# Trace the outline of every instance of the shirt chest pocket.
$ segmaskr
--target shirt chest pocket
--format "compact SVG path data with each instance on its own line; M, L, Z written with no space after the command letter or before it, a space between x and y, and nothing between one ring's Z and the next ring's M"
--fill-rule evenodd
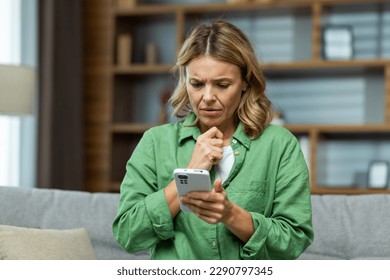
M229 200L246 210L251 212L264 213L266 207L268 195L268 181L264 180L260 181L254 181L239 180L232 182L226 190Z

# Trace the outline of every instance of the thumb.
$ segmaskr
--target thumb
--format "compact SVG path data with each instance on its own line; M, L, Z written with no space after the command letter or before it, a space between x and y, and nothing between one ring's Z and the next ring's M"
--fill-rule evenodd
M224 188L222 186L222 180L220 179L216 179L214 182L214 191L216 192L220 192L224 191Z

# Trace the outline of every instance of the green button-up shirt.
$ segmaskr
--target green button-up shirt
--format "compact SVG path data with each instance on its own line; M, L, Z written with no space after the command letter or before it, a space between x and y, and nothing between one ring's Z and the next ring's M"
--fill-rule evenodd
M121 185L121 194L117 215L113 224L113 233L119 244L129 252L133 252L151 248L151 259L293 259L299 256L313 240L313 233L311 219L311 207L308 172L306 164L297 139L284 127L269 125L258 138L250 139L244 132L240 123L230 142L236 158L231 171L223 186L226 190L229 200L247 210L252 216L255 232L246 244L238 238L223 224L208 224L190 212L180 212L172 219L163 190L173 179L173 169L178 168L185 168L190 161L196 140L201 133L196 126L182 126L194 122L194 114L181 121L174 124L168 124L152 128L144 133L143 137L134 151L126 166L126 174ZM211 174L214 181L215 173L212 168Z

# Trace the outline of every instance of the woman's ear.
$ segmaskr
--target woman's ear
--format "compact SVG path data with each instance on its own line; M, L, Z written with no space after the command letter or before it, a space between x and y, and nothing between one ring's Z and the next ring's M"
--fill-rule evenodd
M242 92L245 92L246 91L248 87L248 83L246 82L244 82L243 85Z

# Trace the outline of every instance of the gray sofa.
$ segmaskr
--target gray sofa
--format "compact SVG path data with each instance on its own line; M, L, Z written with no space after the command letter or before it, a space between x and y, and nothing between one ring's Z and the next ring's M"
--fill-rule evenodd
M8 225L21 227L47 229L69 229L86 228L88 232L97 259L148 259L148 252L142 252L135 254L129 254L120 248L114 239L112 234L111 225L117 209L119 195L112 193L93 193L74 191L70 191L51 189L38 189L6 187L0 187L0 225Z
M92 193L73 191L0 187L0 225L7 225L30 228L51 229L71 229L85 227L89 234L97 259L147 259L149 255L146 251L134 254L129 254L120 248L112 236L111 225L116 212L119 194L109 193ZM390 195L358 195L354 196L340 195L313 195L312 200L315 237L314 243L301 255L300 259L390 259Z

